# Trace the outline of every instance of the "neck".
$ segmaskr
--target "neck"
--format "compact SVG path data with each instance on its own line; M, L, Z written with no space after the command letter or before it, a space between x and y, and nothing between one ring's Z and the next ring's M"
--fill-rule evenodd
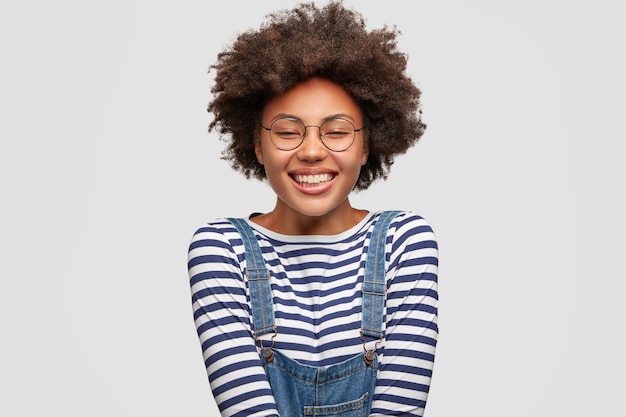
M252 221L264 227L277 233L288 235L335 235L343 232L351 228L357 224L367 215L367 211L353 208L347 199L337 207L328 212L321 215L312 215L303 213L295 210L285 204L279 199L274 209L270 212L253 218Z

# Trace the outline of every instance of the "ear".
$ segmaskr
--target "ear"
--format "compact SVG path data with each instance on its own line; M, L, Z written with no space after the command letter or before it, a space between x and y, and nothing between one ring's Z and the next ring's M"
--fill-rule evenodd
M367 162L367 161L369 154L369 148L367 144L364 144L363 147L361 158L361 166L364 166Z
M264 165L263 154L261 140L261 138L256 138L255 141L255 152L258 162L262 165Z

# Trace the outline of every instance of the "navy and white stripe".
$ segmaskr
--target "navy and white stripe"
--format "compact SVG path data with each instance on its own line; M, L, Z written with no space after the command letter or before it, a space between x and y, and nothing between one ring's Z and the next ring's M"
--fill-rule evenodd
M368 216L356 226L341 234L330 236L290 236L278 234L251 223L271 273L271 283L278 333L275 338L275 347L294 359L313 366L323 366L338 363L364 350L359 335L361 320L361 288L368 243L377 212ZM257 347L251 332L253 326L244 276L245 264L243 244L235 228L225 220L217 220L198 229L191 242L188 263L195 321L213 394L223 416L277 416L272 394L259 359ZM387 279L386 312L383 324L385 339L378 349L380 364L371 416L398 415L422 415L430 383L437 337L437 277L438 251L434 234L424 219L410 212L402 212L391 224L387 240ZM265 346L269 345L272 334L261 336Z

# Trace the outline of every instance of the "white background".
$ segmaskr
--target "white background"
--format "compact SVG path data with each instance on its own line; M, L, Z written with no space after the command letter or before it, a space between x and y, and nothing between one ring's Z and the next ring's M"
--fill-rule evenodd
M186 270L186 249L192 234L203 222L225 215L240 216L273 208L273 193L264 183L243 179L218 157L223 144L207 132L210 76L206 71L218 52L241 31L258 26L263 16L276 8L292 7L295 1L60 1L3 2L0 8L0 120L1 242L0 283L0 414L8 416L216 416L193 324ZM395 208L412 210L426 217L436 231L440 246L440 340L426 417L475 416L623 416L625 359L623 292L624 180L625 103L624 24L617 1L353 1L372 29L395 24L401 29L400 48L409 54L409 73L422 89L427 132L418 145L399 158L388 180L352 197L354 205L372 210Z

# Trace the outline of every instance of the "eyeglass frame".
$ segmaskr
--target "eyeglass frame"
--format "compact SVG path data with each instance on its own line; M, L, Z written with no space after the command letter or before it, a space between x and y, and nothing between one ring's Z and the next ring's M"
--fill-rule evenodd
M349 149L353 144L355 140L357 132L363 131L365 125L357 129L351 121L341 117L331 117L326 119L319 125L305 125L301 119L291 116L283 116L272 120L269 127L265 127L261 122L260 125L264 130L268 131L271 142L276 148L282 151L292 151L300 147L305 141L308 127L318 127L318 136L320 141L326 149L332 152L343 152ZM352 140L348 146L341 150L335 150L330 148L324 141L320 128L326 123L335 120L347 121L353 128L353 136ZM274 141L271 133L272 127L277 121L287 119L299 122L304 128L301 141L294 148L285 149L278 146Z

